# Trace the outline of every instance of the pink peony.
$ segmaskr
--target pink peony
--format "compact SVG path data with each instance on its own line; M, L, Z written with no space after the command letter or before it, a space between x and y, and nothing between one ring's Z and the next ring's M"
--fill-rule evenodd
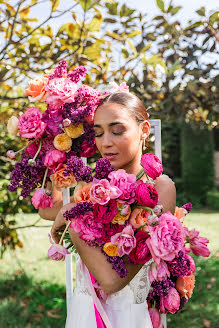
M104 205L99 205L98 203L94 204L93 209L93 211L95 219L97 222L101 222L107 224L111 222L115 216L117 212L117 202L114 200L110 200L108 204Z
M151 184L142 182L137 186L136 191L136 197L137 201L140 205L148 207L153 208L157 205L158 201L158 194L156 190Z
M176 313L179 309L180 305L180 296L176 289L173 287L172 286L169 290L167 295L165 296L161 296L160 299L160 309L162 313L166 313L166 311L170 312L172 314Z
M66 78L52 78L46 86L45 89L50 95L46 100L47 103L53 105L57 106L66 103L70 103L74 102L75 94L77 90L77 84L72 82L70 79Z
M155 155L151 153L147 153L141 156L141 163L143 167L146 174L154 180L162 174L163 168L162 164L159 158Z
M92 145L89 144L87 140L84 140L81 145L81 152L78 154L82 157L86 157L87 158L93 156L97 150L97 148L95 144L95 143Z
M51 169L54 170L58 168L61 168L59 167L63 165L62 164L66 159L66 154L64 152L54 149L56 150L52 150L48 152L47 151L44 161L44 166L48 166L50 170Z
M94 179L92 182L92 186L90 190L90 199L94 204L97 203L101 205L104 205L108 203L110 199L114 199L118 198L121 194L121 191L115 186L110 185L109 181L107 179L103 179L99 180L95 178Z
M63 261L65 260L65 256L68 254L70 254L70 252L64 247L62 245L56 244L52 242L50 234L48 234L49 236L50 241L52 245L49 249L48 252L48 257L49 257L54 260L58 261L62 260Z
M111 242L116 245L118 245L118 255L121 257L126 254L129 255L132 250L132 249L136 247L136 240L134 234L134 232L131 225L128 225L123 229L121 233L118 233L111 237Z
M135 263L139 264L143 264L149 261L152 257L150 253L149 249L146 243L147 238L149 238L149 234L143 231L138 231L135 236L136 240L136 247L132 249L132 250L129 255L130 259Z
M198 231L194 229L192 230L187 230L189 229L185 227L184 230L189 241L191 250L195 254L193 255L207 257L210 255L210 251L207 246L206 244L210 242L209 241L207 238L201 237L200 238L199 233Z
M133 174L127 174L125 170L123 169L119 169L116 171L110 172L109 177L111 186L116 186L121 191L121 195L119 196L118 201L122 203L126 203L130 204L134 202L135 202L135 191L137 186L136 181L136 176Z
M178 252L184 248L185 239L185 235L183 227L180 221L174 216L169 212L160 215L160 224L154 227L150 226L148 227L150 235L150 238L147 239L147 244L149 248L153 258L156 263L159 264L161 259L165 261L169 261L173 260L177 255L178 257Z
M153 328L162 328L161 324L161 320L160 311L159 313L158 309L154 308L149 308L149 310L148 310L151 320Z
M44 209L48 207L51 208L53 208L53 199L52 197L47 195L45 189L40 188L36 190L35 190L33 194L32 201L33 206L37 209L41 208Z
M44 132L47 124L42 121L42 114L38 108L31 107L27 109L26 113L22 114L19 118L18 129L19 127L19 132L20 136L29 139L33 138L37 139L41 138Z
M167 279L167 277L170 277L170 272L169 272L167 264L162 259L159 264L158 266L154 261L149 269L149 273L148 271L150 283L152 283L154 280L159 281Z

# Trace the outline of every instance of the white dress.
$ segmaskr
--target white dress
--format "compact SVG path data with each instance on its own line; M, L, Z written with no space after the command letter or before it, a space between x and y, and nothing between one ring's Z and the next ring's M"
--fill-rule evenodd
M120 291L110 295L107 297L106 301L101 300L102 306L109 319L112 328L153 328L152 325L149 314L146 299L150 288L148 276L148 270L150 262L147 262L131 281ZM76 255L76 285L69 313L67 315L66 328L97 328L94 308L94 304L88 281L87 282L88 277L85 272L86 268L78 255ZM162 318L165 328L165 318Z

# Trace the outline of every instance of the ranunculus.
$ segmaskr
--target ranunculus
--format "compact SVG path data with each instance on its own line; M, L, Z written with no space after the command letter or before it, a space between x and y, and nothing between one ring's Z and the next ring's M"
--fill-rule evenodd
M123 169L119 169L116 171L111 171L109 175L110 183L112 186L116 186L121 191L121 195L119 197L118 201L122 203L126 203L130 204L134 202L135 202L135 192L137 185L136 180L136 176L133 174L129 174Z
M153 328L161 328L161 320L160 311L159 313L158 309L154 308L149 308L149 310L148 310L151 320Z
M91 200L94 204L97 203L101 205L104 205L108 203L110 199L114 199L118 198L121 194L122 192L115 186L110 185L109 181L107 179L103 179L99 180L95 178L94 179L92 182L92 186L90 190L90 198Z
M172 314L176 313L179 309L180 305L180 298L179 294L175 288L173 287L172 286L169 290L167 295L165 296L161 296L160 299L160 306L161 312L166 313L166 311L170 312Z
M189 229L185 227L184 230L188 239L189 239L190 247L195 256L200 256L207 257L210 255L210 251L207 246L207 243L209 243L209 241L207 238L201 237L200 238L199 233L198 231L194 229L192 230L187 230Z
M76 186L77 182L73 174L71 172L70 174L66 176L64 175L64 171L66 167L66 165L63 166L63 167L56 170L55 173L50 176L50 178L54 183L55 186L57 190L61 191L65 189L65 188L72 187Z
M95 219L97 222L101 222L105 224L112 222L112 221L115 216L117 212L117 205L116 201L112 199L105 205L99 205L98 203L94 204L93 209Z
M31 96L29 97L28 97L30 102L40 101L43 102L49 96L45 89L45 87L49 81L47 77L43 76L45 77L37 77L34 79L29 81L29 88L25 90L25 94Z
M184 219L184 218L188 213L186 209L181 207L175 207L175 211L174 216L176 216L182 223Z
M58 167L62 166L62 164L66 159L66 155L65 153L58 150L53 150L46 153L46 155L44 161L44 166L48 166L50 170L51 169L54 170Z
M136 242L136 247L132 249L132 250L129 255L130 259L135 263L140 264L144 264L149 261L152 257L148 247L146 243L146 241L149 237L148 233L147 233L143 231L139 231L135 234Z
M31 141L28 146L25 148L25 152L28 156L33 158L37 151L39 147L39 142L35 142L31 143Z
M50 234L48 234L49 236L50 241L52 245L50 247L48 251L48 257L49 257L54 260L59 261L64 261L67 254L71 254L70 253L66 248L59 244L54 243L52 242Z
M18 123L19 121L17 117L13 115L13 117L12 115L8 121L7 126L8 133L13 136L16 136L18 132Z
M62 133L63 132L62 127L63 115L63 111L61 107L51 106L53 105L48 105L46 110L43 114L42 121L46 123L47 125L47 127L45 133L49 136L55 137L57 135Z
M72 139L65 133L61 133L63 134L56 135L56 137L54 139L53 144L54 142L54 146L57 150L64 151L70 151L72 144Z
M160 224L154 227L150 226L148 227L150 235L150 238L147 239L147 243L150 250L153 258L156 263L159 264L161 259L165 261L169 261L173 260L177 255L178 257L178 252L184 248L185 239L185 235L183 227L180 221L174 216L169 212L160 215Z
M46 100L47 104L57 105L61 105L65 103L70 103L74 102L75 93L77 90L77 84L73 83L70 79L66 78L54 78L49 81L49 82L45 88L45 89L50 95Z
M135 228L139 228L147 223L148 216L150 215L150 211L140 208L136 208L132 211L129 222ZM148 230L147 226L145 226L140 229L143 231L148 231Z
M78 126L75 126L72 124L66 127L65 126L65 131L68 136L74 139L75 139L81 136L84 130L83 126L84 125L80 123Z
M190 267L189 272L187 274L188 276L194 273L196 268L196 266L194 260L190 255L186 254L185 255L185 259L189 261Z
M116 245L118 245L118 255L121 257L126 254L129 255L132 250L132 249L136 247L136 238L135 238L133 229L131 225L128 225L123 229L121 233L118 233L111 237L111 242Z
M148 207L153 208L158 204L158 194L155 188L155 187L148 183L141 182L137 187L136 190L136 197L137 201L140 205Z
M87 158L93 156L97 150L97 148L95 142L92 144L90 144L86 139L82 141L81 146L81 150L79 154L81 157L85 157Z
M90 190L92 185L91 181L90 183L87 183L83 181L82 181L78 183L74 190L74 201L75 203L87 201L85 202L91 202L90 199Z
M118 256L118 245L115 245L110 242L106 243L104 245L104 252L109 256Z
M44 209L48 207L51 208L53 208L53 199L52 197L47 195L45 189L40 188L36 190L35 190L33 194L32 201L33 206L37 209L41 208Z
M12 160L16 158L16 154L13 150L9 150L6 152L6 156L10 159Z
M150 268L148 273L150 282L151 284L154 280L159 281L166 280L168 276L169 277L170 277L170 273L168 269L167 263L162 260L161 260L158 266L154 261L152 264Z
M44 132L47 124L42 121L42 114L38 108L31 107L27 109L26 113L22 114L19 118L18 129L19 127L19 132L20 136L25 138L30 139L34 138L37 139L41 138Z
M176 288L179 293L180 293L181 297L186 297L188 300L192 296L195 284L195 279L194 275L189 275L191 276L178 277L176 283Z
M155 155L151 153L147 153L141 156L141 163L143 167L146 174L154 180L162 174L163 168L162 164L159 158Z

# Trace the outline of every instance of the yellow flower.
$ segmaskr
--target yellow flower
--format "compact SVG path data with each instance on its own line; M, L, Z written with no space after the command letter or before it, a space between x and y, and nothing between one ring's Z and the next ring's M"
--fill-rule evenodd
M105 242L104 248L104 252L109 256L118 256L118 246L110 242L106 243Z
M16 136L18 131L18 123L19 121L17 117L13 115L13 117L12 115L8 121L7 126L8 133L13 136Z
M65 131L68 136L74 139L80 137L82 134L84 130L83 128L83 124L80 123L77 127L72 124L70 126L66 127L65 126Z
M129 206L128 214L125 216L122 215L120 211L120 208L122 208L123 204L119 203L117 203L118 210L115 216L112 221L113 225L114 224L124 225L125 221L128 220L131 213L131 209Z
M53 143L54 143L54 147L58 150L63 151L69 151L71 148L72 144L72 140L67 134L63 133L64 134L60 134L55 137Z

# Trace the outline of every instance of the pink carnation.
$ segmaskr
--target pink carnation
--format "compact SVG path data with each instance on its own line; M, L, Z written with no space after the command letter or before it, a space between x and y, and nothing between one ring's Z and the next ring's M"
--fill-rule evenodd
M42 121L42 114L38 108L37 108L32 107L27 109L26 113L22 114L19 118L19 120L18 127L20 136L25 138L30 139L34 138L37 139L41 138L44 132L47 124Z
M118 245L118 255L121 257L126 254L129 255L132 250L132 249L136 247L136 238L135 238L133 229L131 225L128 225L123 229L121 233L118 233L111 237L111 242L116 245Z
M136 240L136 247L132 249L132 250L129 255L130 259L135 263L139 264L143 264L149 261L152 257L150 253L149 249L146 243L147 238L149 238L149 234L143 231L138 231L135 236Z
M74 102L75 97L75 93L77 90L77 84L72 82L70 79L66 78L52 78L46 86L45 89L50 95L46 100L47 103L52 105L57 106L61 105L65 103L70 103Z
M62 260L63 261L65 260L65 256L68 254L70 254L70 252L64 247L62 245L56 244L52 242L50 234L48 234L49 236L50 241L52 245L49 249L48 252L48 257L49 257L54 260L58 261Z
M155 188L155 187L148 183L141 182L137 187L136 190L136 197L137 201L140 205L145 206L152 208L154 208L158 203L158 194Z
M94 179L92 182L92 186L90 190L90 199L94 205L96 203L103 205L107 204L110 200L110 199L114 199L118 198L121 194L122 192L115 186L110 185L109 181L106 179L99 180L95 178Z
M147 244L149 248L153 258L158 265L162 259L165 261L172 261L177 255L178 257L178 252L184 248L185 239L185 235L183 227L179 219L174 216L169 212L160 215L160 224L156 226L152 227L153 226L148 226L150 236L147 240Z
M173 287L172 286L169 290L167 295L165 296L161 296L160 299L160 309L162 313L170 312L172 314L176 313L179 309L180 305L180 296L176 289Z
M135 202L135 193L137 185L136 180L136 176L133 174L129 174L123 169L119 169L116 171L110 172L109 177L111 186L115 186L121 191L121 195L119 196L118 201L121 203L126 203L130 204L134 202Z
M41 208L44 209L48 207L51 208L53 208L53 199L52 197L47 195L45 189L40 188L34 191L36 192L33 193L32 202L33 206L37 209Z
M185 227L184 230L189 241L191 250L195 254L193 255L207 257L210 255L210 251L207 246L207 243L209 243L209 241L207 238L201 237L200 238L199 233L198 231L194 229L192 230L187 230L189 229Z
M62 164L66 159L66 154L64 152L57 150L52 150L47 153L46 154L44 161L44 166L48 166L50 170L51 169L54 170L62 166Z
M154 180L162 174L163 168L162 164L159 158L155 155L151 153L147 153L141 156L141 163L143 167L146 174Z

